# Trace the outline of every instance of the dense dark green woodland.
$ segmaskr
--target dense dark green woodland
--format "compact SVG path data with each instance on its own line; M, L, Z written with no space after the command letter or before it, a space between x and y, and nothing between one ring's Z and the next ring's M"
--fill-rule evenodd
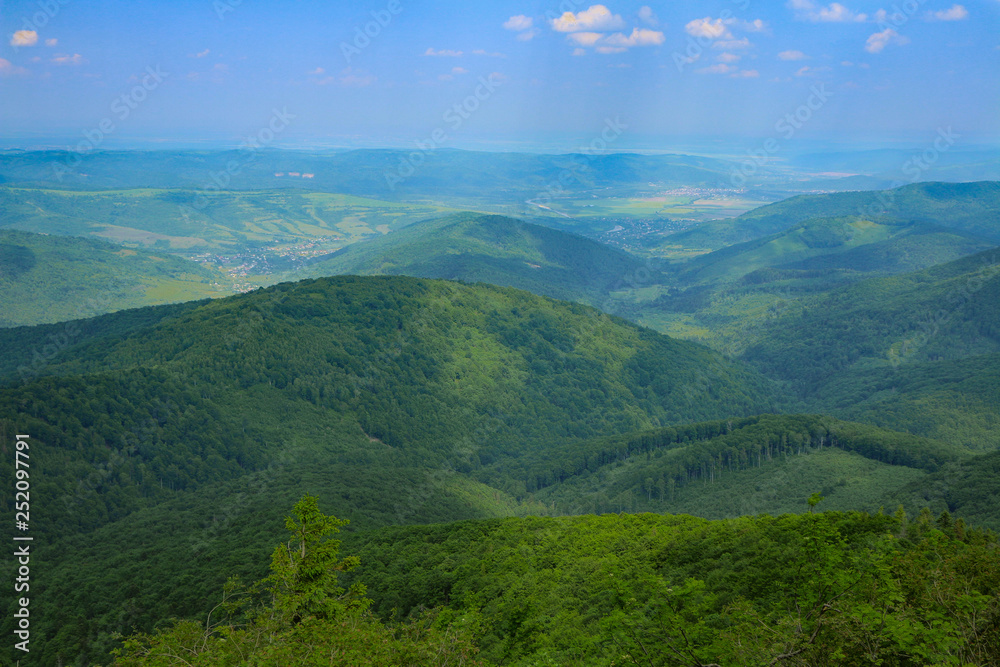
M994 592L1000 583L1000 556L995 538L948 516L839 513L749 517L713 522L688 516L641 514L495 520L394 528L352 535L342 542L321 539L344 524L322 514L315 498L305 497L285 523L292 539L273 550L270 575L256 588L229 581L213 619L180 622L131 639L117 652L116 665L527 665L696 665L989 664L1000 659L1000 603Z
M31 433L33 535L32 660L38 665L476 665L988 665L1000 662L1000 555L994 531L1000 530L1000 324L995 183L913 185L891 192L805 196L694 230L726 247L674 265L627 254L569 234L497 216L466 214L402 225L312 264L314 271L380 274L313 277L219 299L128 309L83 319L0 329L0 447L9 453L14 433ZM30 247L107 249L102 244L8 231L4 272L31 275ZM271 192L260 197L299 202L288 219L304 218L305 194ZM896 202L881 215L857 210L882 198ZM218 193L232 205L257 206L241 193ZM733 246L732 224L753 237ZM678 335L664 335L616 315L621 314ZM13 480L13 460L4 456L0 473ZM152 252L118 258L157 262ZM11 516L15 499L8 494L0 505ZM372 208L372 216L415 213ZM0 665L24 657L5 649ZM1 632L15 629L8 612Z

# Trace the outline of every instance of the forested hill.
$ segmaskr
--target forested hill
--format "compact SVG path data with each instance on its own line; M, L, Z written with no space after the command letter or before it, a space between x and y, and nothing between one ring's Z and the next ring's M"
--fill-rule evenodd
M919 183L882 191L864 191L798 196L752 210L732 220L716 221L668 237L668 241L687 247L714 249L745 242L783 231L812 218L854 216L875 220L884 219L915 223L926 223L1000 242L1000 182L985 181L969 183Z
M812 218L781 232L721 249L698 257L676 268L678 282L689 284L734 282L734 289L781 287L815 290L868 278L920 270L990 249L997 243L969 234L926 223L889 220L874 222L859 216L837 218Z
M349 246L331 256L321 258L304 273L309 276L390 274L488 283L519 288L538 294L566 300L582 300L599 308L611 291L630 284L637 272L644 271L643 261L624 252L572 234L501 216L463 213L411 225L389 235Z
M696 344L669 338L582 305L560 302L509 288L390 276L346 276L282 284L245 294L182 307L166 306L103 316L100 326L84 326L24 382L12 376L0 392L0 433L31 433L32 463L46 472L32 482L32 500L47 513L34 532L47 543L37 557L52 574L53 600L80 593L99 632L130 631L129 618L149 626L153 619L194 610L209 588L189 589L163 579L146 593L126 584L122 597L108 597L118 586L100 587L102 600L81 588L79 553L118 541L123 525L155 527L155 534L133 543L141 552L128 563L154 558L150 544L184 532L173 523L183 510L201 548L185 537L167 552L179 577L203 565L198 548L217 553L221 533L233 532L229 556L254 546L257 522L235 532L227 530L253 501L270 520L280 517L267 500L306 487L339 495L341 513L368 524L413 523L502 515L535 507L518 479L497 489L476 481L477 471L497 461L575 440L677 423L772 411L775 399L770 383L747 367ZM93 638L68 604L45 629L52 665L60 646L108 648L110 634ZM5 349L30 361L40 340L31 327L12 330ZM107 554L87 560L109 575L131 566ZM148 523L148 511L175 502L170 521ZM202 511L189 514L196 497L203 498ZM9 457L0 466L13 479ZM213 582L214 566L199 576ZM0 503L11 512L10 497Z
M787 380L806 402L806 408L985 450L1000 447L1000 382L1000 249L995 249L915 273L865 281L808 299L761 324L743 358L769 376Z
M0 391L0 413L11 415L10 432L35 433L55 466L46 479L53 493L88 476L87 467L115 462L110 491L93 496L101 506L94 516L119 516L163 494L265 467L289 448L357 464L375 460L394 466L444 467L467 472L505 456L515 456L557 443L688 421L746 415L771 410L775 399L770 383L746 367L698 345L665 337L581 305L559 302L511 289L400 277L339 277L290 283L185 308L166 307L171 317L142 319L128 312L126 326L114 327L115 315L104 316L101 330L120 335L82 337L34 370L33 380ZM24 345L8 340L7 351L31 360L39 339L23 328ZM51 510L50 529L80 523L80 516L61 504Z
M887 278L872 279L839 289L803 302L802 308L791 309L766 324L759 333L758 341L744 356L772 375L805 383L813 387L822 379L857 364L876 359L884 364L961 358L977 354L1000 352L1000 247L918 272Z

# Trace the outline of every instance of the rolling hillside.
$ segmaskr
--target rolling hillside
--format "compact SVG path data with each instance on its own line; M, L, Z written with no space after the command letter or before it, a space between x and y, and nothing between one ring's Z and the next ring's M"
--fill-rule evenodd
M133 247L148 247L190 255L198 253L223 254L274 245L289 247L305 243L334 250L361 239L383 234L416 221L447 213L448 209L432 205L407 205L336 194L290 190L270 190L247 192L187 189L138 189L82 190L0 187L0 226L45 234L99 237Z
M857 281L864 278L920 270L992 248L996 243L931 224L890 221L876 222L858 217L841 218L813 218L798 224L787 230L752 241L733 245L693 259L679 267L678 279L687 285L703 283L740 281L740 285L760 285L776 283L792 288L800 287L812 289Z
M1000 251L994 249L922 271L886 278L868 280L820 295L768 323L761 332L758 342L744 356L773 376L805 383L814 387L834 374L849 368L875 364L887 367L909 362L954 359L1000 351Z
M522 289L538 294L571 301L583 301L599 307L611 292L628 283L637 272L646 270L640 259L590 240L560 231L504 217L464 213L411 225L392 234L348 247L329 257L321 257L302 272L310 276L349 274L368 275L404 275L488 283Z
M232 281L221 271L167 254L125 248L94 239L52 236L0 228L0 327L11 327L78 319L129 308L232 294Z
M789 382L804 402L801 407L945 440L977 449L992 449L1000 445L997 434L1000 387L997 383L997 361L1000 350L1000 260L995 249L918 272L886 278L868 280L805 300L760 323L743 358L771 377Z
M33 501L47 510L35 534L47 544L37 558L51 572L49 600L80 600L44 623L44 660L56 662L56 652L107 650L112 630L146 626L163 616L194 612L223 571L213 566L195 575L191 569L217 557L219 566L255 546L255 532L279 520L289 498L309 489L339 498L335 510L364 526L505 515L544 509L530 499L520 478L490 485L478 479L488 466L557 444L673 423L767 411L775 400L770 384L748 369L696 344L673 340L583 306L559 302L512 289L397 277L338 277L281 285L243 295L167 309L164 317L127 313L106 316L67 345L24 383L13 379L0 392L1 432L32 434L33 461L47 471L33 483ZM145 531L129 561L154 563L159 585L139 586L130 569L67 556L106 546L108 534L123 535L128 526ZM17 329L4 345L14 356L30 358L38 337L29 329ZM193 541L170 529L182 516L195 527ZM200 584L171 588L166 571ZM272 523L245 520L251 507L258 507ZM79 627L76 614L95 620L94 632ZM148 523L162 505L173 519ZM122 590L122 597L94 596L93 591ZM93 585L110 575L115 585ZM13 476L9 458L1 466Z
M1000 182L985 181L970 183L919 183L882 191L845 192L816 195L802 195L753 210L731 220L711 222L667 237L667 243L679 246L712 250L739 243L743 243L781 232L812 218L858 216L875 220L931 224L1000 243Z

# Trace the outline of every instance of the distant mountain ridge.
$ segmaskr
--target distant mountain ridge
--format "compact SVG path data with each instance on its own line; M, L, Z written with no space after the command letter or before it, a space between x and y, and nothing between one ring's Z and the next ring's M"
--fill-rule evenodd
M1000 243L1000 182L984 181L967 183L949 183L931 182L908 185L891 190L831 193L818 195L801 195L755 209L730 220L712 222L667 237L667 241L690 247L716 249L729 245L746 242L784 231L810 218L856 216L878 221L882 219L915 223L928 223Z
M463 213L414 224L382 237L349 246L332 255L316 258L302 273L307 276L351 274L364 275L403 275L487 283L517 288L563 300L581 301L600 307L613 291L635 282L637 273L649 274L644 261L627 253L572 234L502 216L468 213Z
M481 196L490 191L528 198L544 194L553 182L568 190L630 186L652 182L668 185L716 185L727 180L734 163L720 159L683 155L598 154L572 153L555 155L469 151L443 148L421 154L419 165L411 160L412 149L367 149L320 151L266 149L254 151L95 151L83 155L64 151L0 151L0 177L9 183L33 186L72 188L179 188L204 190L297 188L395 200L402 196Z

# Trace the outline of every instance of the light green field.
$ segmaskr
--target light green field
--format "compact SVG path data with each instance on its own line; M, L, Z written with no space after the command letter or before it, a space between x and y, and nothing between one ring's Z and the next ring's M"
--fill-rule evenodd
M136 189L130 190L76 191L26 188L0 188L0 220L5 226L39 233L80 236L96 236L131 247L149 247L188 254L208 252L227 252L252 246L269 249L286 248L323 238L324 251L331 252L356 241L397 229L417 221L440 216L453 210L443 206L389 202L337 194L285 190L252 192Z
M745 212L771 202L726 195L695 192L689 195L677 194L647 197L633 197L556 199L547 204L551 210L544 213L557 215L561 214L576 218L663 218L705 221L714 219L735 217ZM540 213L544 210L536 205Z

